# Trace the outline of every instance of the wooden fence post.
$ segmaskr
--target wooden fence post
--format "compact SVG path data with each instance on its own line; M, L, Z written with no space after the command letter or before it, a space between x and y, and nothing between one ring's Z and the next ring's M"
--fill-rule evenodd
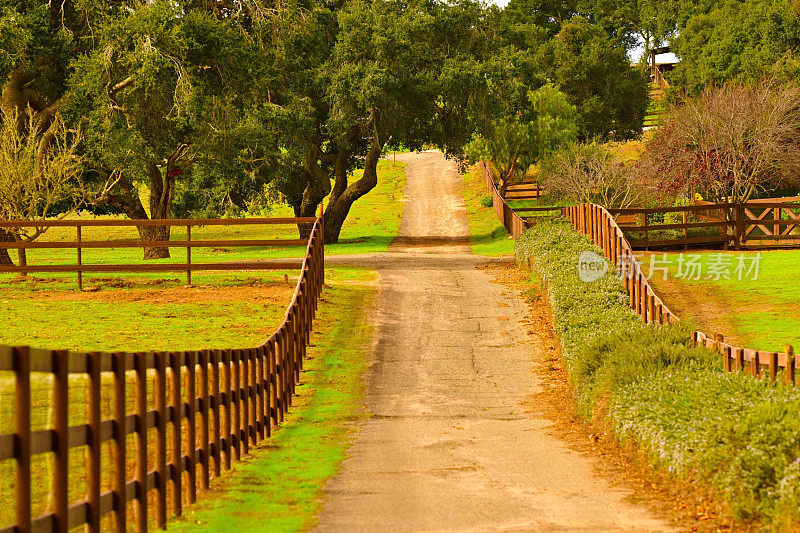
M114 528L117 533L122 533L126 531L127 522L126 473L126 444L127 438L126 395L126 373L127 365L125 352L112 354L112 363L114 378L113 384L114 390L114 443L112 451L113 471L113 489L115 515L114 520Z
M760 351L754 351L753 356L751 363L751 372L754 378L758 378L760 373Z
M146 353L138 352L133 355L135 374L135 395L134 399L136 419L135 430L136 437L135 442L135 480L136 484L135 509L135 518L136 528L139 533L147 531L148 508L147 487L147 458L148 454L147 443L147 378Z
M770 381L775 382L777 377L778 367L778 352L770 352L768 360L769 372Z
M100 352L87 353L88 384L89 390L87 406L88 431L87 468L86 476L87 480L87 502L89 507L87 514L87 532L92 533L99 533L101 521L100 505L102 452L101 429L102 420L101 415L102 394L101 371L101 363Z
M187 286L192 286L192 246L191 244L192 236L191 232L192 226L187 224L186 228L187 248L186 246L187 257L187 268L186 272L187 278Z
M181 374L183 363L183 352L171 352L170 357L170 401L172 412L172 426L171 459L173 467L172 476L172 512L180 516L182 512L182 493L183 459L181 450L182 436L183 404L181 400Z
M196 435L196 403L197 399L196 390L196 375L197 351L189 351L182 354L186 361L186 401L188 406L187 413L188 424L187 425L186 438L187 444L186 449L188 457L187 466L187 480L188 484L187 499L189 504L195 503L197 490L196 459L197 442Z
M79 291L83 291L83 280L81 267L82 265L82 250L81 246L82 238L82 228L79 222L76 227L76 242L78 246L76 249L77 255L77 259L78 272L77 274Z
M788 386L788 384L795 385L795 361L794 357L793 346L787 344L785 348L786 352L786 364L785 381Z
M155 377L155 385L154 390L157 421L156 426L157 432L156 439L155 462L157 498L156 505L156 527L164 529L167 519L167 501L168 497L167 486L168 473L167 468L167 360L167 353L157 351L154 355Z
M210 483L210 474L211 462L210 458L209 419L210 414L209 403L209 350L203 350L199 352L199 363L200 373L199 377L200 393L200 425L201 473L200 488L208 491Z
M724 341L724 336L718 333L714 335L714 346L713 350L723 356L723 366L726 371L729 371L729 360L725 356L724 350L722 344Z
M221 354L221 350L212 350L210 353L211 367L211 389L213 412L213 441L214 471L215 478L221 476L221 439L222 425L220 417L220 402L221 398L220 391L220 376L219 369Z
M736 356L737 370L743 373L745 369L744 350L741 348L736 348L735 353L736 351Z
M69 371L66 351L59 350L51 352L54 378L52 409L53 415L54 452L53 456L54 462L52 487L54 519L53 531L63 533L68 532L69 478L69 439L68 435L69 429L68 409L69 405Z
M230 470L232 459L233 439L232 416L232 400L231 357L231 350L225 349L222 354L223 364L223 379L224 405L223 428L225 437L224 442L224 466L225 470Z
M739 250L744 245L746 241L745 220L745 207L741 204L737 204L735 208L736 228L736 249Z

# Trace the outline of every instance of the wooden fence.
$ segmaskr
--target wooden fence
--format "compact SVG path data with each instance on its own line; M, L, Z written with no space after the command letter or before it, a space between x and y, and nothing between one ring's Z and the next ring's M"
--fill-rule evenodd
M535 224L538 217L535 215L527 217L522 217L517 213L553 213L560 214L562 208L558 207L533 207L512 209L503 197L499 192L495 184L488 165L484 160L479 163L487 193L492 196L493 207L498 218L511 236L516 239L528 228ZM536 197L526 197L523 199L534 199L539 197L540 191L536 186Z
M741 249L761 249L796 246L800 245L800 203L781 200L776 201L760 200L739 204L720 204L704 203L689 206L657 208L608 209L628 235L632 246L637 249L661 248L675 246L713 245ZM669 217L681 220L668 221Z
M88 532L101 530L101 516L110 515L115 531L122 532L133 524L138 532L147 531L149 522L162 529L170 515L180 515L184 504L194 503L198 489L208 489L211 476L218 476L253 446L271 435L271 427L281 422L289 406L299 377L324 280L324 221L315 218L296 288L282 324L260 347L180 352L92 353L40 350L24 347L0 347L0 371L14 372L15 433L0 435L0 460L15 459L16 523L0 529L1 533L62 532L85 525ZM32 518L32 458L52 451L53 471L50 490L50 512ZM52 428L31 430L31 391L32 375L52 375ZM85 500L70 501L70 449L86 447ZM74 377L88 379L86 424L70 425L69 396ZM113 398L113 418L102 418L101 403L104 377ZM111 447L109 477L102 476L103 444ZM132 380L134 412L126 411L126 390ZM129 456L127 441L130 434L134 436L133 455ZM127 515L128 502L133 502L133 517ZM133 479L126 473L133 462ZM148 380L155 381L148 395Z
M721 221L726 229L733 224L715 213L727 211L727 204L708 204L678 208L646 209L607 209L596 204L580 204L561 208L561 214L569 219L575 229L588 236L594 244L602 250L603 256L616 266L623 278L626 291L629 296L631 309L639 315L645 323L668 323L680 320L654 291L633 252L634 248L622 230L634 228L638 231L664 229L686 229L694 227L720 227ZM693 331L691 341L693 346L701 346L722 355L724 371L748 371L753 377L768 376L773 383L778 379L778 373L782 370L784 383L796 385L797 364L792 345L787 345L784 352L761 351L734 346L724 342L722 334L711 337L700 331ZM777 227L800 225L800 217L793 210L800 209L800 205L784 202L772 203L763 199L739 207L739 212L747 216L750 222L739 225L739 235L747 238L749 226L758 226L766 220L765 212L782 213L780 217L775 217L769 222L778 222L769 236L780 237ZM688 222L684 218L684 225L676 224L648 225L630 224L631 216L640 216L655 213L671 213L693 213L708 220L702 223ZM500 219L506 224L506 220L517 218L529 225L503 202L503 210L496 210ZM492 192L494 201L501 200L487 169L483 163L484 177L488 191ZM750 210L765 209L758 216ZM619 225L617 220L625 220L628 225ZM649 239L650 246L659 241ZM786 209L792 210L789 215L784 215ZM766 234L770 228L761 228Z
M196 219L146 220L64 220L42 221L0 221L0 228L20 228L31 227L47 229L58 227L75 228L75 239L71 241L23 242L0 242L0 249L36 250L49 249L75 249L75 262L71 264L38 264L23 266L0 266L0 273L77 273L78 286L83 289L83 272L186 272L187 284L191 285L192 271L297 269L301 266L301 261L289 259L281 260L198 263L191 260L193 248L279 246L302 246L308 244L306 239L246 239L204 240L192 239L192 228L200 226L236 226L304 224L310 226L317 220L312 217L300 218L197 219ZM187 260L183 263L173 263L85 264L83 249L160 248L185 248ZM119 240L92 241L83 239L83 228L141 227L185 227L185 238L165 241Z
M677 321L677 317L658 296L650 285L641 265L635 258L632 247L610 212L603 207L596 204L581 204L563 208L563 213L571 222L574 228L588 236L602 250L604 257L612 263L623 277L625 288L629 296L630 306L642 319L645 323L665 323Z
M509 207L498 192L486 163L482 161L480 164L487 192L492 194L494 208L498 218L515 239L519 237L525 229L534 224L530 219L521 217L517 212L554 212L569 219L575 229L589 236L593 243L602 249L603 254L619 271L623 277L625 287L630 299L630 308L643 318L644 323L666 323L678 320L651 287L641 266L634 256L633 249L612 215L604 207L594 204L583 204L566 207L545 207L518 209L516 211Z
M770 381L774 382L778 379L778 374L783 368L783 382L787 384L796 385L795 377L797 364L795 359L793 347L787 344L784 352L759 351L740 347L725 343L723 335L716 335L712 338L702 332L694 331L692 337L692 345L701 346L718 353L722 356L724 369L729 372L736 371L746 371L756 378L763 375L769 377Z

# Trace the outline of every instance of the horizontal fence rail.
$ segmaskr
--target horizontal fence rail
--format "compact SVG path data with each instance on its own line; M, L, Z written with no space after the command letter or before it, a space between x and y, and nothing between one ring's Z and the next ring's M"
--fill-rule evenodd
M296 269L301 267L302 261L290 259L224 262L197 262L192 260L192 250L198 248L215 248L219 247L234 248L255 247L304 246L309 242L305 239L192 239L192 228L204 226L304 225L311 226L317 220L312 217L294 218L191 219L147 220L63 220L41 221L0 221L0 229L25 228L47 229L52 228L75 228L75 240L65 241L28 242L20 240L9 242L0 241L0 249L32 250L59 249L75 250L75 264L0 265L0 273L76 273L79 289L83 288L83 272L100 273L123 272L133 273L186 272L187 284L192 285L192 271L270 270L281 269ZM186 252L186 263L170 263L86 264L83 249L128 249L132 248L183 248ZM177 227L185 229L186 235L185 239L153 240L84 240L82 228L117 228L122 227L153 227L170 228Z
M794 350L791 345L787 345L784 352L762 351L744 348L725 343L722 335L709 336L696 330L692 337L692 344L719 353L722 357L724 370L730 372L737 371L748 372L754 377L768 376L771 382L775 382L778 378L778 373L783 369L783 382L789 385L796 385L795 377L797 364L794 354Z
M760 249L800 246L800 204L795 196L791 198L754 200L741 204L700 202L696 205L660 208L642 208L608 209L620 226L628 235L632 246L637 249L697 245L720 245L737 249Z
M678 321L678 317L674 314L654 291L622 230L608 210L596 204L580 204L563 208L563 213L571 222L574 228L589 237L593 243L601 249L605 258L614 264L623 278L631 309L639 315L645 323L666 323Z
M0 533L63 532L85 525L86 531L97 532L103 529L147 531L151 525L163 529L169 516L182 514L183 505L195 502L198 489L207 489L211 478L219 476L252 447L271 435L272 428L282 421L298 384L324 280L324 230L322 217L314 220L296 288L281 325L262 345L256 347L192 351L120 353L84 353L0 346L0 371L14 373L14 433L0 435L0 461L15 459L15 524L0 528ZM44 453L53 456L47 513L32 517L34 491L32 462ZM52 380L49 428L33 429L31 418L32 381L40 375ZM76 448L85 448L85 469L80 469L86 490L76 502L70 490L70 465ZM69 422L83 415L70 407L70 400L79 382L87 399L84 423ZM103 396L111 397L111 413L103 414Z

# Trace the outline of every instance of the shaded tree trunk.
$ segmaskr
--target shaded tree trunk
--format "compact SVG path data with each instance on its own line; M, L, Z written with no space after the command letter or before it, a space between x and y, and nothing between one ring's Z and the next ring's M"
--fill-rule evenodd
M374 137L365 160L365 165L362 177L354 183L348 185L346 168L342 165L342 171L337 173L329 204L325 212L325 244L334 244L338 242L343 224L353 203L373 189L377 184L377 166L384 146Z
M130 180L123 178L115 185L116 192L105 191L97 201L106 202L122 210L125 215L132 220L149 220L148 215L139 197L138 191ZM169 226L140 226L136 228L142 241L162 241L169 240L170 232ZM170 258L169 249L164 247L143 247L143 259ZM163 214L163 209L153 210L153 205L159 206L161 198L151 186L150 201L152 214ZM151 185L153 181L153 172L151 168ZM160 170L154 165L156 171L160 176Z
M8 249L0 248L0 265L5 266L13 266L13 262L9 254ZM15 241L11 233L4 230L0 229L0 242L9 243Z
M294 207L295 217L316 217L318 206L331 191L331 179L327 172L319 166L318 157L318 149L313 145L304 163L304 170L308 179L300 204ZM300 239L309 239L314 224L297 224ZM338 169L338 159L345 159L338 154L322 154L323 162L327 162L334 158Z
M172 158L170 158L163 174L156 164L151 164L149 168L150 180L150 220L172 219L171 208L174 195L174 180L179 173L172 166ZM170 240L171 226L150 226L138 228L143 240L153 240L166 241ZM170 252L168 247L150 247L144 249L144 259L170 258Z

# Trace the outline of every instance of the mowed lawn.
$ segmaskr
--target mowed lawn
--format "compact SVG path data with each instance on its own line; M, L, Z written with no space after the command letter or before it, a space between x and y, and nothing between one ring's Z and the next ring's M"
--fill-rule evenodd
M470 233L470 244L472 253L479 255L491 256L514 255L514 241L510 239L506 230L499 221L492 207L481 203L492 198L486 192L482 176L479 167L475 165L462 175L462 189Z
M405 164L384 159L378 164L379 183L374 189L354 203L342 229L339 243L326 246L326 255L384 252L398 232L402 210L402 196L405 183ZM304 256L305 246L284 247L230 247L192 248L192 263L239 261L247 261ZM294 224L278 225L210 226L192 228L192 240L298 239L298 230ZM82 260L85 265L144 263L141 249L134 248L116 249L82 249ZM39 264L76 264L76 251L57 249L28 249L28 264L32 266ZM139 241L138 235L134 227L113 228L84 228L81 237L85 241L126 240ZM183 274L172 273L113 275L112 282L118 278L148 280L174 280L173 286L186 282ZM76 237L76 228L52 228L39 238L38 242L53 242L74 241ZM172 248L170 259L151 260L148 264L169 263L186 263L186 248ZM293 217L293 211L287 204L276 204L265 217ZM34 274L35 278L68 281L66 286L74 286L75 274ZM213 283L219 277L212 273L199 272L192 275L195 284ZM108 284L108 274L87 274L83 275L86 284ZM186 228L176 226L172 230L171 239L182 240L186 238ZM0 299L6 282L15 280L16 275L0 274ZM359 179L359 170L352 179ZM16 251L11 251L12 257L16 258ZM119 217L97 217L101 218L123 218Z
M297 282L298 270L193 273L193 286L187 287L182 273L84 275L84 286L94 288L90 293L77 291L76 275L33 274L24 279L14 275L0 275L0 315L6 319L0 334L0 345L28 345L39 348L84 351L177 351L216 348L243 348L259 346L281 323ZM306 380L313 382L321 378L333 392L318 393L337 396L335 404L323 403L313 417L326 417L324 435L308 431L309 425L301 420L289 423L281 445L295 462L291 472L303 477L301 494L293 490L299 479L290 477L266 497L276 500L269 508L278 523L309 523L317 506L317 492L341 459L346 443L345 424L360 390L358 384L368 329L362 319L353 321L371 288L357 289L372 274L357 269L339 268L326 271L327 290L318 329L322 335L317 342L337 357L336 342L348 350L351 368L346 392L328 376ZM379 164L379 186L355 203L342 232L340 244L326 246L326 254L384 252L399 230L405 179L403 164L384 161ZM193 239L297 239L297 227L289 226L246 226L193 228ZM285 257L303 257L305 246L286 248L261 248L193 250L193 262L254 260ZM52 377L43 373L32 376L32 430L52 427ZM51 503L48 497L53 465L50 453L33 457L33 516L49 511ZM0 527L14 523L14 461L0 461ZM14 373L4 372L0 374L0 435L14 432ZM140 248L116 250L84 250L83 264L142 263ZM69 383L70 425L86 424L86 377L74 376ZM79 500L85 493L85 448L70 449L70 499ZM74 250L31 250L28 255L29 264L61 264L74 262ZM138 239L135 230L123 228L84 231L83 240ZM41 240L72 240L74 230L54 229ZM103 453L103 490L110 490L110 453ZM104 388L102 406L104 419L111 417L110 385ZM293 216L288 206L276 206L268 216L280 217ZM319 454L320 468L303 471L307 458ZM184 263L185 250L173 249L172 258L158 261ZM128 412L134 411L132 378L127 393ZM129 478L133 475L133 435L129 442ZM183 239L185 230L177 228L171 238ZM253 516L262 516L262 508L254 504ZM316 358L318 349L312 346L309 355ZM342 370L334 368L325 372L340 375ZM324 336L331 332L330 344Z
M667 280L663 280L663 270L657 269L651 279L657 291L671 308L682 318L695 318L702 330L709 334L721 333L730 341L749 348L772 351L782 351L787 343L800 349L800 283L800 250L781 250L777 251L745 252L728 251L695 253L691 251L667 254ZM650 253L642 258L645 273L649 271L651 260L656 267L664 266L662 253ZM677 279L682 254L683 258L682 274L691 274ZM689 264L701 265L696 269Z

